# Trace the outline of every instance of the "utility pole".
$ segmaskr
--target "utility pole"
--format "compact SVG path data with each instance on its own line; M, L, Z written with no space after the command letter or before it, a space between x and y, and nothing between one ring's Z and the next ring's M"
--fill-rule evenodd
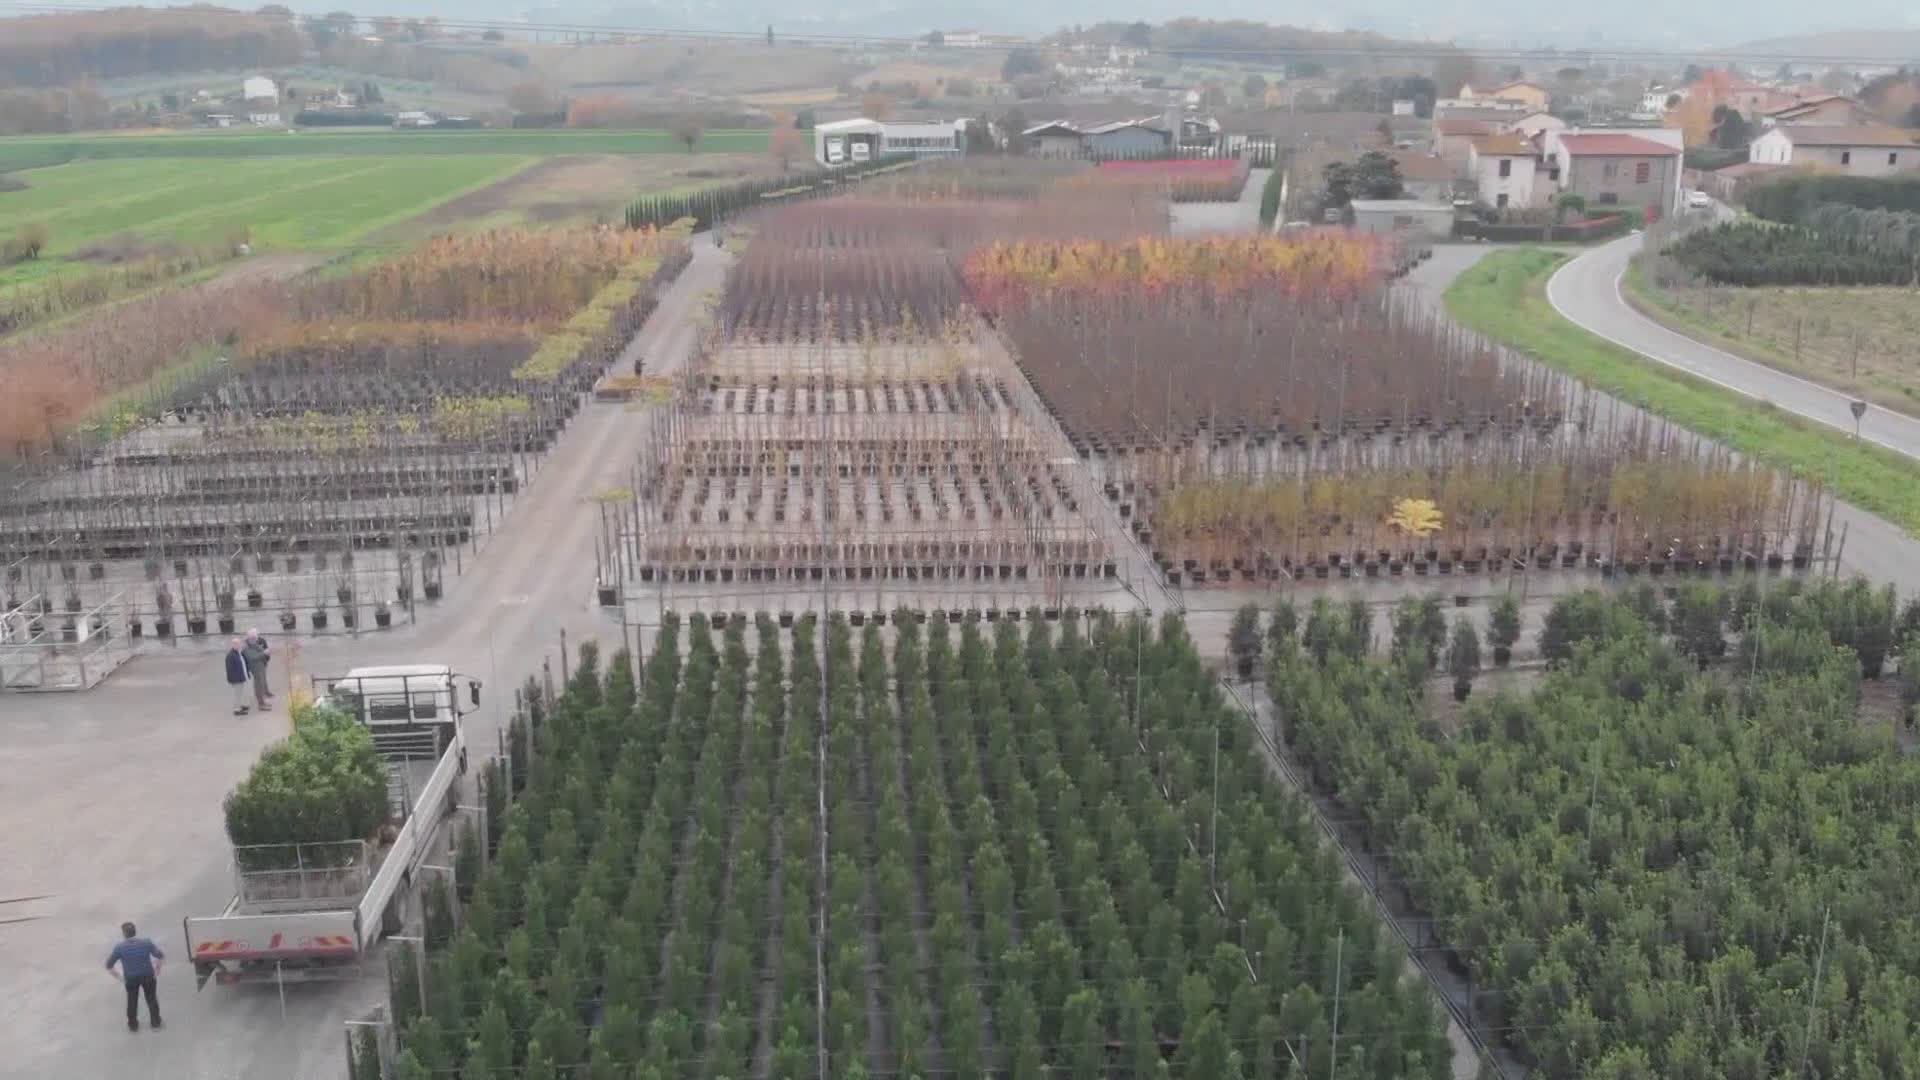
M1826 947L1830 922L1830 904L1823 912L1823 918L1821 939L1809 1002L1807 1024L1799 1067L1795 1071L1796 1076L1805 1075L1810 1055L1810 1048L1818 1005L1818 997L1823 971Z
M1334 989L1334 996L1329 1061L1328 1080L1334 1080L1337 1067L1340 1010L1343 973L1344 927L1339 930L1336 949L1336 983Z
M1216 872L1217 860L1217 835L1218 813L1220 732L1219 710L1216 708L1213 729L1212 770L1213 771L1211 817L1209 832L1209 865L1210 885L1218 889Z

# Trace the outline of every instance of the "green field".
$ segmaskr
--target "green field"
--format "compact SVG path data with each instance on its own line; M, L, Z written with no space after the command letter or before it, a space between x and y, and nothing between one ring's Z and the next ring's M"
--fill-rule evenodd
M1569 255L1564 251L1529 248L1491 253L1462 274L1445 293L1445 308L1461 323L1625 401L1640 406L1744 454L1803 475L1822 478L1836 495L1920 536L1920 462L1851 437L1835 429L1790 414L1647 359L1592 334L1562 317L1545 299L1544 283Z
M384 129L302 130L296 133L283 130L196 131L173 134L112 134L0 137L0 172L41 167L70 161L121 158L199 158L370 155L518 155L686 153L684 146L667 131L521 130L435 130L397 131ZM766 131L717 130L704 133L698 147L701 152L756 153L766 150Z
M219 245L245 229L256 251L333 251L477 187L491 184L538 160L529 156L474 154L455 157L331 156L283 157L219 161L173 158L80 161L18 174L30 187L0 194L0 238L31 224L44 225L51 238L46 257L0 270L0 284L30 280L72 265L65 257L97 241L128 234L195 245Z

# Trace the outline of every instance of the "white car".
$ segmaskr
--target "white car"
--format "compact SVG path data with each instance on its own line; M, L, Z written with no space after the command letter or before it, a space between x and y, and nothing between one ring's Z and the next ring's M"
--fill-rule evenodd
M1705 191L1695 190L1687 193L1686 204L1690 209L1712 209L1713 201Z

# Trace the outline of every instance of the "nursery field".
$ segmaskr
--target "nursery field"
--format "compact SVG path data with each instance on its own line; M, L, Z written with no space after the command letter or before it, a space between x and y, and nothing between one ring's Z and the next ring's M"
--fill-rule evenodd
M654 306L656 294L691 258L685 234L572 228L441 237L345 275L287 283L261 279L219 289L139 297L86 320L0 342L10 393L0 401L0 565L5 565L4 610L37 632L83 641L104 633L160 637L226 632L249 610L278 620L282 631L385 626L441 595L444 574L500 520L538 461Z
M380 156L279 156L221 162L212 169L204 159L184 157L81 161L18 173L15 178L29 185L24 190L0 192L0 237L11 237L26 227L43 227L47 240L45 256L0 270L0 285L79 269L138 244L225 248L244 237L258 250L335 250L462 194L493 183L533 163L533 157L473 153L449 158Z
M1268 635L1268 680L1279 733L1320 791L1351 816L1361 845L1393 857L1381 887L1431 925L1428 947L1468 981L1474 1021L1547 1080L1599 1077L1701 1080L1902 1075L1920 1051L1914 1016L1919 858L1908 827L1920 789L1920 766L1888 719L1861 716L1862 681L1882 679L1885 662L1898 649L1908 740L1920 681L1920 606L1856 580L1682 587L1670 601L1649 587L1615 599L1589 592L1564 598L1546 615L1539 646L1550 667L1531 694L1472 698L1456 719L1421 714L1422 684L1443 648L1469 682L1478 657L1411 622L1396 628L1391 658L1372 657L1328 610L1315 609L1301 630Z
M1407 979L1399 947L1348 889L1300 804L1268 780L1241 715L1222 701L1180 623L1067 618L957 625L902 610L882 629L806 619L784 632L766 615L725 625L668 619L638 688L621 653L602 676L590 651L556 703L514 722L510 782L489 770L494 836L463 841L460 918L432 917L424 1014L411 957L397 963L392 1001L401 1050L392 1076L846 1077L851 1076L1157 1076L1205 1080L1343 1073L1438 1080L1451 1072L1441 1018L1424 987Z
M1006 228L1125 230L1153 219L1156 202L1129 187L1055 191L1056 170L1038 167L1045 179L1019 197L1006 196L1002 165L922 167L863 181L858 192L749 212L740 219L748 240L715 304L712 331L680 384L659 388L673 417L639 461L627 519L632 538L608 537L630 555L620 561L626 585L647 597L647 609L730 591L765 605L769 589L796 600L837 588L845 606L881 613L901 604L933 606L935 593L956 607L1017 610L1037 602L1052 610L1119 588L1115 547L1091 515L1102 508L1052 421L977 316L949 257ZM955 186L936 196L921 193L944 182Z

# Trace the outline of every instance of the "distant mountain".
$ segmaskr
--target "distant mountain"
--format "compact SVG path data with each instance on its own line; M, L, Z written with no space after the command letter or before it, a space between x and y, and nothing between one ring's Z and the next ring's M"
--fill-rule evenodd
M1843 30L1798 34L1752 41L1734 47L1728 51L1749 54L1787 55L1798 57L1840 57L1881 60L1896 63L1913 63L1920 60L1920 27L1909 29Z
M1668 0L1619 0L1603 5L1541 5L1534 0L1298 0L1063 0L1040 4L1000 0L845 0L815 7L762 0L560 0L522 14L602 24L741 31L768 24L793 32L910 35L936 28L973 28L991 32L1041 35L1071 25L1135 19L1159 23L1182 17L1253 20L1322 30L1364 29L1402 40L1447 40L1501 47L1650 47L1684 49L1729 45L1736 36L1799 41L1825 36L1815 32L1872 25L1920 30L1920 5L1910 0L1834 0L1813 8L1798 0L1746 0L1735 10L1722 3L1675 4ZM1891 52L1920 57L1920 47L1881 41L1865 56ZM513 0L478 0L480 8Z

